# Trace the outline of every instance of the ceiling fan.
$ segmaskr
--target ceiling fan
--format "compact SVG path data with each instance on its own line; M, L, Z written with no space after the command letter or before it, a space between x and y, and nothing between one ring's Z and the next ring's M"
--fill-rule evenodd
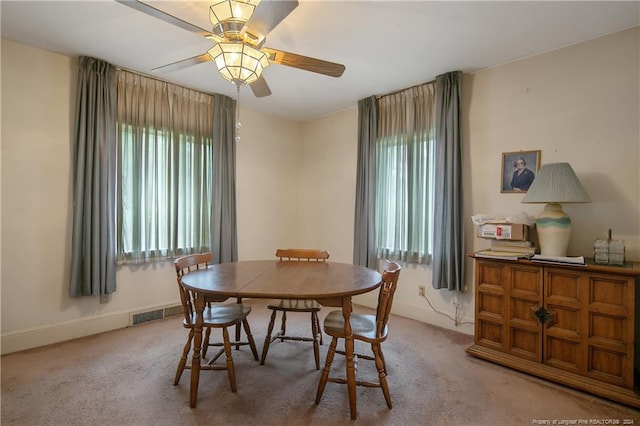
M298 6L298 0L210 0L214 3L208 8L213 30L208 31L140 1L134 0L115 0L118 2L158 19L177 26L214 42L214 46L206 53L155 68L153 72L168 72L178 70L204 62L213 61L223 77L238 86L248 84L257 98L270 95L271 91L262 74L263 69L271 63L292 67L333 77L341 77L346 67L341 64L265 47L266 36Z

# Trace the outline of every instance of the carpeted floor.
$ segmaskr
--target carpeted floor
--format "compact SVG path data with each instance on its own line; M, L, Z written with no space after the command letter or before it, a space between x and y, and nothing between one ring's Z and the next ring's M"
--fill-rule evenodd
M320 372L315 369L311 344L298 342L273 343L264 367L255 361L247 347L233 352L238 384L238 393L231 393L225 371L202 371L197 409L189 408L189 370L185 371L179 386L172 386L175 369L187 334L177 317L1 357L1 425L334 425L351 423L345 385L328 383L321 404L315 405L314 400ZM464 349L472 343L472 337L392 315L390 339L384 344L393 409L389 410L379 389L357 388L358 425L530 425L547 420L561 424L640 424L640 413L635 409L535 378L467 355ZM264 301L255 300L250 318L253 333L260 353L269 315ZM307 314L289 316L289 326L301 333L308 333ZM360 360L357 376L375 377L373 363ZM321 353L323 363L329 341L326 337ZM342 357L337 357L333 367L343 366ZM321 320L330 309L323 308ZM357 306L355 311L367 311Z

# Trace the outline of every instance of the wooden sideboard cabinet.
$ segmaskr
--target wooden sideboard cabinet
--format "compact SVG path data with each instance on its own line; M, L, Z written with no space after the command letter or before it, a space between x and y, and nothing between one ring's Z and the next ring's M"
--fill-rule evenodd
M474 356L635 407L640 407L640 264L634 263L618 266L596 265L576 266L541 264L526 260L498 260L475 257L475 343L466 351Z

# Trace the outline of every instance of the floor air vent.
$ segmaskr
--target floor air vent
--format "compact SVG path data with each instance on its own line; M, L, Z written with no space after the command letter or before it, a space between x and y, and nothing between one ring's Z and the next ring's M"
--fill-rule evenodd
M145 312L137 313L131 315L131 325L136 325L150 321L166 318L182 314L183 312L183 308L180 304L175 306L173 306L154 310Z
M170 307L164 309L164 316L165 318L173 316L181 315L184 313L184 309L181 304L176 306Z
M163 318L163 309L158 309L160 310L156 310L132 315L132 324L135 325L146 322Z

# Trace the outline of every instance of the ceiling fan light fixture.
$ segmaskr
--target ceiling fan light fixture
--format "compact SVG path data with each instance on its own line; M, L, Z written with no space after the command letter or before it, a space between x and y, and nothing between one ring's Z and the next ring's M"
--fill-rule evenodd
M219 36L236 36L239 34L261 0L219 0L210 6L209 19L213 26L213 32Z
M238 87L245 84L251 84L261 76L262 72L269 64L266 54L244 43L218 43L213 48L208 51L208 53L214 61L221 75L227 80L233 83Z

